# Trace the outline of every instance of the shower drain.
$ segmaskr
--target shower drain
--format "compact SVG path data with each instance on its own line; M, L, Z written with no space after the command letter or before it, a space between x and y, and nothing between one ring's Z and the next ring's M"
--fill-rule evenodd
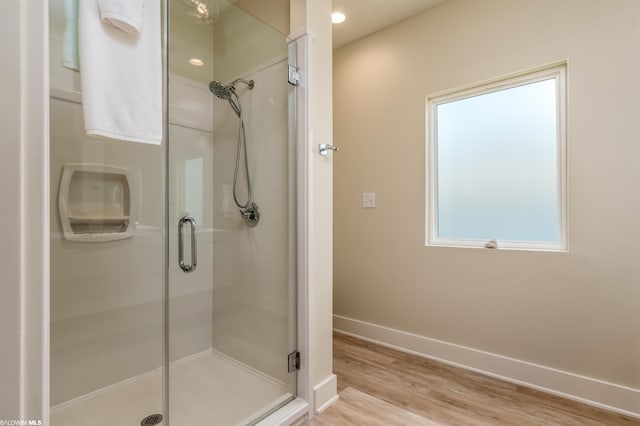
M141 422L141 426L152 426L157 425L162 422L163 417L162 414L153 414L144 418Z

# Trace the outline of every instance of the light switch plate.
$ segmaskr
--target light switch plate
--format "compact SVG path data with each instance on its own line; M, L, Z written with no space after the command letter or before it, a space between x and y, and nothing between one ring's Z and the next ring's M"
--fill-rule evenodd
M376 194L374 193L363 193L362 196L362 207L365 208L375 208L376 206Z

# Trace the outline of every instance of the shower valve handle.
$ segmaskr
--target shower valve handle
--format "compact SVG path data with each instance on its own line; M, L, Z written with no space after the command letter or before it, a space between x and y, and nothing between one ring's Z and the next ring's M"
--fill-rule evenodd
M338 147L332 145L326 144L319 144L319 151L320 155L327 156L329 150L338 151Z

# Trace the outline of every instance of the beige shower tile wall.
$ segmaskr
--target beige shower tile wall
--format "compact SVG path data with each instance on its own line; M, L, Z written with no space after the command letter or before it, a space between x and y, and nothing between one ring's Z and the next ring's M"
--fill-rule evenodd
M334 51L334 141L341 149L335 158L334 303L336 314L640 389L640 266L637 243L640 238L640 144L640 2L633 0L598 1L594 0L450 0L435 8ZM568 63L568 253L425 247L425 97L432 93L567 59ZM377 193L377 208L365 210L360 206L361 192Z
M276 58L286 56L287 48L285 41L286 34L282 34L251 15L235 6L231 6L222 12L214 27L214 39L215 43L214 56L214 75L216 80L226 82L238 77L245 77L245 74ZM259 9L254 12L261 12Z

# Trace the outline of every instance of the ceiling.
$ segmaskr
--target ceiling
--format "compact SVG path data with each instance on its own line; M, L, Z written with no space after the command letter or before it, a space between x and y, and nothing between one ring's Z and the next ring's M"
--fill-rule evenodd
M334 49L391 25L418 13L444 2L446 0L333 0L333 10L343 12L346 16L346 22L333 25L333 45Z
M444 2L446 0L333 0L333 10L344 12L348 19L342 24L333 25L333 47L336 48L370 34ZM228 0L284 34L289 34L289 11L290 0Z

